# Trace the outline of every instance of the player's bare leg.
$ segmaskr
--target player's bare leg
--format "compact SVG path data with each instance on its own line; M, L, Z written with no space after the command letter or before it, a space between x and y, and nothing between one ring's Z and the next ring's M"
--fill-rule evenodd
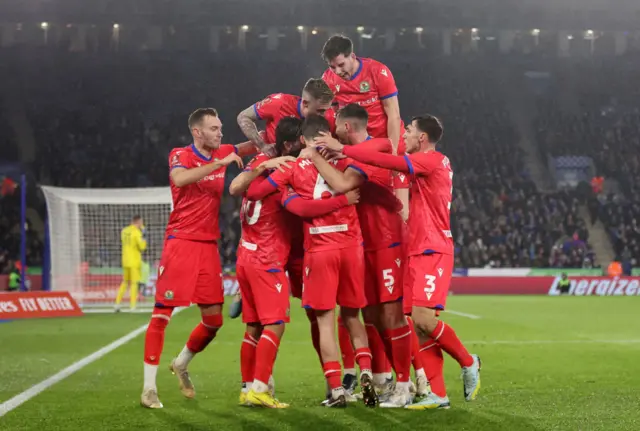
M347 406L344 389L341 383L341 369L338 348L335 337L335 325L336 321L335 312L332 308L331 310L315 310L318 327L321 355L323 359L323 368L325 377L331 394L327 401L326 406L335 408Z
M254 372L254 379L250 389L247 395L247 401L255 406L271 408L286 408L290 405L281 402L275 398L270 390L269 384L272 374L275 361L281 340L285 330L285 324L281 322L264 326L256 349L256 356Z
M222 310L222 304L199 304L202 320L193 330L185 346L178 356L171 362L170 369L178 378L181 392L187 398L195 398L195 388L190 378L187 368L194 356L204 350L215 337L223 323Z
M470 355L457 336L452 328L437 318L435 309L414 306L412 316L422 347L426 348L433 344L433 341L437 341L440 347L459 362L462 368L462 375L464 386L465 399L469 401L475 399L480 388L480 358L476 355ZM418 403L407 407L413 409L436 408L449 407L448 397L441 397L432 392L428 397Z
M363 324L359 319L360 309L341 307L340 312L344 323L349 332L355 351L355 358L360 370L360 382L364 404L370 407L375 407L378 403L378 398L374 387L371 366L372 355L368 345L367 333Z
M246 326L246 330L243 341L241 345L240 358L242 385L239 401L239 405L252 405L247 402L247 394L251 388L254 378L254 373L256 357L256 350L262 331L262 326L258 323L248 323Z
M156 381L157 371L164 344L165 331L171 317L173 311L173 307L155 307L152 313L151 319L145 334L144 355L144 378L143 391L141 397L141 405L148 408L162 408L163 406L158 397Z
M311 309L305 309L308 320L309 320L311 333L312 343L314 348L316 352L321 365L323 365L323 361L322 356L320 345L320 338L319 334L317 318L315 312Z
M428 376L424 367L422 358L420 344L413 322L410 316L405 316L412 332L411 335L411 358L416 377L416 396L421 397L426 396L433 389L432 386L431 377L437 378L438 374L430 372ZM442 363L439 367L435 366L431 361L427 363L429 369L433 368L442 370ZM446 396L446 391L441 394L437 392L435 393L442 396ZM442 353L439 347L437 349L440 353L440 357L442 357ZM439 374L443 374L441 370ZM443 382L441 377L440 381Z
M392 369L381 334L378 328L381 327L379 312L378 306L367 306L362 312L369 345L372 355L372 366L373 380L375 388L380 400L383 400L393 392L394 384Z

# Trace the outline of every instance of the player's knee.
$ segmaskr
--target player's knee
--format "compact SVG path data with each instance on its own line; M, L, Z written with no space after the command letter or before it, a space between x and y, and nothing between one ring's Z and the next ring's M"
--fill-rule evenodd
M270 331L274 333L280 338L281 338L285 331L285 326L286 328L285 322L281 320L271 323L263 325L265 329Z
M155 307L152 313L151 319L149 324L149 328L151 329L163 331L169 323L173 311L173 307Z
M261 335L262 331L262 325L259 323L255 322L253 323L247 323L246 328L246 333L250 335L252 337L257 340Z
M202 315L202 324L208 329L216 331L222 327L223 323L223 318L222 314L215 314L211 315Z

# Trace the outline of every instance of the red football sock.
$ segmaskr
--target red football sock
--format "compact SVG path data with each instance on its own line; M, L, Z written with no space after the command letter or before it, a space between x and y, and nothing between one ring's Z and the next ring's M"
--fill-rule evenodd
M338 336L340 349L341 351L343 367L346 369L355 369L355 355L349 332L348 331L343 322L341 317L338 317Z
M214 315L210 315L202 316L202 320L193 330L188 340L186 345L189 350L194 353L198 353L204 350L215 337L223 322L223 318L221 314L216 314Z
M419 339L415 330L414 324L411 318L407 318L407 320L412 332L411 337L412 348L411 351L412 358L412 363L414 370L418 370L423 368L423 364L421 359L420 350L420 344Z
M446 396L446 390L443 373L444 358L440 347L436 341L429 340L420 348L420 355L423 363L426 376L430 383L432 392L441 397Z
M372 353L368 347L364 347L356 349L355 354L355 359L357 362L361 372L367 371L372 373Z
M441 348L451 356L459 363L461 367L467 367L473 365L473 359L458 337L453 329L448 325L442 321L439 321L434 331L430 335L433 340L437 341Z
M392 370L386 347L380 334L374 325L370 324L365 324L365 327L368 339L369 347L373 356L372 359L372 373L377 374L386 373Z
M277 335L273 332L265 329L262 333L256 349L256 357L254 379L263 383L267 384L272 373L280 342L280 340Z
M144 362L151 365L158 365L160 361L160 357L163 349L165 333L165 330L170 320L173 308L156 308L153 310L151 319L145 334L144 357Z
M258 344L257 340L249 334L245 332L243 341L241 344L240 360L242 381L244 383L251 383L254 379L254 370L256 362L256 348Z
M410 377L411 359L411 331L410 326L406 325L400 328L388 330L385 331L385 337L390 343L392 351L392 356L391 358L394 369L396 373L396 378L398 382L408 382Z
M323 364L324 374L329 386L332 390L341 387L341 369L339 361L331 361Z

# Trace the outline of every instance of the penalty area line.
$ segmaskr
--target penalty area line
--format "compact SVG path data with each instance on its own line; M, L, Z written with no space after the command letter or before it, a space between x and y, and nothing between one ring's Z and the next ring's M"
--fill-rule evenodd
M55 374L1 404L0 405L0 418L36 396L85 367L98 360L135 338L146 330L148 324L145 324L80 360L74 363ZM174 315L183 310L185 308L177 308L172 315Z
M481 316L476 315L472 314L466 313L450 310L445 310L444 313L446 314L450 314L458 316L465 317L471 319L481 319Z

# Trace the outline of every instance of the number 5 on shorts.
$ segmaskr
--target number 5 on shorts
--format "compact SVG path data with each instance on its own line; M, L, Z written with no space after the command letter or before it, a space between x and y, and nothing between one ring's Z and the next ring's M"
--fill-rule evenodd
M392 273L392 269L384 269L382 272L383 278L385 283L384 284L385 286L389 291L392 294L395 282L395 281L394 277Z

